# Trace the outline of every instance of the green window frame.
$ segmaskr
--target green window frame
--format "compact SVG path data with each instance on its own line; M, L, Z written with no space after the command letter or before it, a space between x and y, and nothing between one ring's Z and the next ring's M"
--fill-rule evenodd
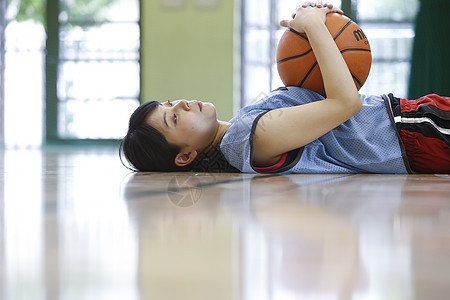
M61 91L58 91L58 87L61 83L62 65L68 61L61 50L62 39L60 39L62 27L66 25L61 19L61 0L47 0L46 5L46 25L47 33L45 63L45 144L73 144L88 143L103 144L116 143L120 136L103 138L89 137L85 138L81 137L64 136L61 132L61 126L65 125L61 117L61 106L64 102L61 96ZM91 61L98 64L104 62L108 65L118 62L129 61L134 61L139 71L135 75L137 88L137 92L133 95L127 95L126 100L136 107L140 104L140 46L139 45L133 58L125 58L98 57L91 59L83 59L71 58L69 62L75 65L80 62L86 65ZM101 23L94 20L87 20L87 25L88 26L95 26ZM136 23L140 30L140 16ZM128 117L130 115L124 112L119 115ZM99 114L99 123L102 124L101 114ZM119 94L116 101L120 101L122 97ZM84 101L84 99L75 99L75 101ZM109 108L104 105L106 113ZM108 105L108 99L103 103ZM140 33L138 44L140 45ZM125 135L125 131L120 133ZM81 24L82 27L86 24ZM141 10L139 8L139 15Z

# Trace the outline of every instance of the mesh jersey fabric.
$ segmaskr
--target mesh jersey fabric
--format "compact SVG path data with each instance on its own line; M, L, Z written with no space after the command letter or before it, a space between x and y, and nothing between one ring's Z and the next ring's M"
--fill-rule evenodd
M361 95L363 106L360 112L339 126L312 142L299 149L292 151L297 153L297 158L287 170L283 170L282 173L383 173L408 174L402 155L402 151L395 127L388 112L385 102L381 96L369 96ZM247 173L258 173L251 162L251 155L253 135L252 128L262 114L277 108L300 105L324 99L321 95L311 91L297 87L289 87L275 90L265 98L250 106L241 109L235 117L230 120L231 125L221 140L220 149L230 164L242 172Z

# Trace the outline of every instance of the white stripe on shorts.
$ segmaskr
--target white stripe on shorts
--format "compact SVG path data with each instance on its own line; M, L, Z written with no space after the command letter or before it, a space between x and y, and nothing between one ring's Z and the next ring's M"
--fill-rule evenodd
M426 123L425 122L430 124L436 129L443 134L448 135L450 135L450 129L440 127L431 119L426 117L416 118L410 118L398 116L394 118L395 123L415 124L424 123Z

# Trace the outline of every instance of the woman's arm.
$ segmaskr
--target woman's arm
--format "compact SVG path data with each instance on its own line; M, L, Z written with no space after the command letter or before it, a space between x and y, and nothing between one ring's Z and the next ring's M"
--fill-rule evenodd
M362 106L361 100L349 70L331 35L325 25L326 13L338 11L328 4L318 5L306 3L308 7L298 7L293 21L284 20L279 23L285 27L290 27L297 31L306 33L321 70L327 98L323 100L298 106L277 109L267 113L259 120L255 130L255 138L253 142L253 163L258 166L267 166L276 163L284 153L301 147L313 141L341 124L359 112Z

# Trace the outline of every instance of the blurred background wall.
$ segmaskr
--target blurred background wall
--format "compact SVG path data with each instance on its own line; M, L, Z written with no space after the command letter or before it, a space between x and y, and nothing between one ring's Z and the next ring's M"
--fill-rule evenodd
M219 118L226 121L232 117L233 109L233 65L234 1L230 0L223 1L181 1L179 6L170 7L170 5L164 6L162 1L142 1L141 12L141 42L141 95L142 101L155 100L161 101L177 99L196 99L214 103L217 108Z

